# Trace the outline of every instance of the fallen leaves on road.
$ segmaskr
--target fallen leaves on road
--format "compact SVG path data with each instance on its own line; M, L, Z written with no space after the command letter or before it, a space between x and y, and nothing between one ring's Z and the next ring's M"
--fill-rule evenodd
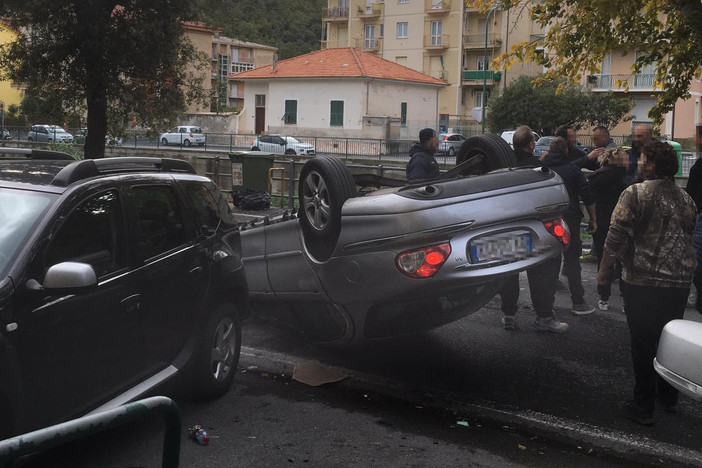
M329 383L335 383L345 379L348 375L333 368L324 366L314 359L295 366L293 372L293 379L310 386L320 386Z

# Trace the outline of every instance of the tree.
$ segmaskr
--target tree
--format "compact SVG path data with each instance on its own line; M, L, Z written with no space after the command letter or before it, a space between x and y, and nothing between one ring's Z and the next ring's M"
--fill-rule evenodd
M173 120L184 107L186 100L203 99L204 94L198 72L206 63L205 57L197 53L185 36L182 22L193 17L187 0L75 0L58 2L50 0L5 0L2 13L10 19L12 26L21 32L17 41L4 45L0 51L0 65L6 77L18 82L26 82L38 101L59 102L64 113L81 113L86 109L88 134L84 148L86 158L104 157L104 144L108 121L124 122L128 115L138 114L144 126L163 128L165 119Z
M491 130L496 133L524 124L543 134L552 134L557 127L563 124L567 124L577 128L584 126L604 125L610 128L623 119L631 111L633 104L629 98L615 98L612 93L591 93L579 85L569 85L563 80L545 80L538 78L522 76L510 84L500 95L489 100L489 109L486 115L486 122ZM561 92L555 92L561 86Z
M689 90L692 79L700 76L702 60L702 8L699 0L629 0L625 2L606 0L478 0L466 0L466 4L484 11L494 5L503 10L510 8L517 14L527 15L541 25L548 28L543 45L548 53L542 54L536 49L542 45L536 41L515 43L508 52L496 58L492 65L496 69L510 66L517 61L531 60L547 67L545 79L566 78L570 83L578 82L586 75L594 75L600 73L600 65L606 54L615 50L637 54L631 69L632 74L640 73L645 65L655 65L655 85L663 90L649 115L660 125L666 112L672 109L678 99L690 98Z

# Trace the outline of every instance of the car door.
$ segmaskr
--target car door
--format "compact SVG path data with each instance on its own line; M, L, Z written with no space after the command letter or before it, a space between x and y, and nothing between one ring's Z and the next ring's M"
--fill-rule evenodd
M22 310L19 316L17 332L26 417L32 427L41 427L85 412L120 392L141 377L140 370L151 357L141 354L133 333L138 324L141 300L135 271L131 269L122 195L117 186L85 194L64 204L42 238L49 239L39 246L28 270L28 278L42 282L44 274L50 266L66 261L87 263L93 266L98 278L98 286L72 294L49 293L25 288L17 297Z
M145 346L144 353L151 357L152 370L161 370L171 363L182 348L191 331L187 326L188 317L198 308L200 294L195 291L201 286L196 285L204 271L203 260L195 249L192 238L192 229L186 224L185 211L175 185L165 181L161 183L148 182L132 184L129 191L134 213L139 251L140 273L139 280L144 293L142 304L144 315L140 329L141 341Z
M166 134L166 138L169 144L174 144L179 143L180 139L180 136L177 128L173 128L168 130Z

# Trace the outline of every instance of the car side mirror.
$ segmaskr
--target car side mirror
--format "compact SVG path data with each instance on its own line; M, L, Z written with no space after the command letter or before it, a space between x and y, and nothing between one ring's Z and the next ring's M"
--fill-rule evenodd
M43 285L33 279L28 280L26 285L29 290L66 293L77 292L97 285L97 276L92 266L88 264L75 262L64 262L51 266L46 272Z
M682 393L698 401L702 401L702 323L686 320L673 320L664 327L659 342L656 356L653 363L656 371L664 379Z

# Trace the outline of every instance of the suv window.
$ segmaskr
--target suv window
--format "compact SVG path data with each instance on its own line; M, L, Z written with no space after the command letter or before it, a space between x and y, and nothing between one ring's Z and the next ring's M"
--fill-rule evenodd
M259 141L262 143L270 143L271 141L271 137L266 135L263 135L259 137Z
M173 249L185 243L187 239L185 232L181 210L172 187L168 186L136 186L131 189L138 218L139 244L145 260Z
M218 207L214 198L210 192L205 186L197 184L188 184L186 187L186 193L194 208L197 215L196 226L199 233L207 235L214 233L217 229L221 220Z
M59 229L46 252L45 259L45 267L66 261L82 262L92 265L98 277L105 276L126 266L126 253L123 214L117 190L108 190L83 201L73 210Z

